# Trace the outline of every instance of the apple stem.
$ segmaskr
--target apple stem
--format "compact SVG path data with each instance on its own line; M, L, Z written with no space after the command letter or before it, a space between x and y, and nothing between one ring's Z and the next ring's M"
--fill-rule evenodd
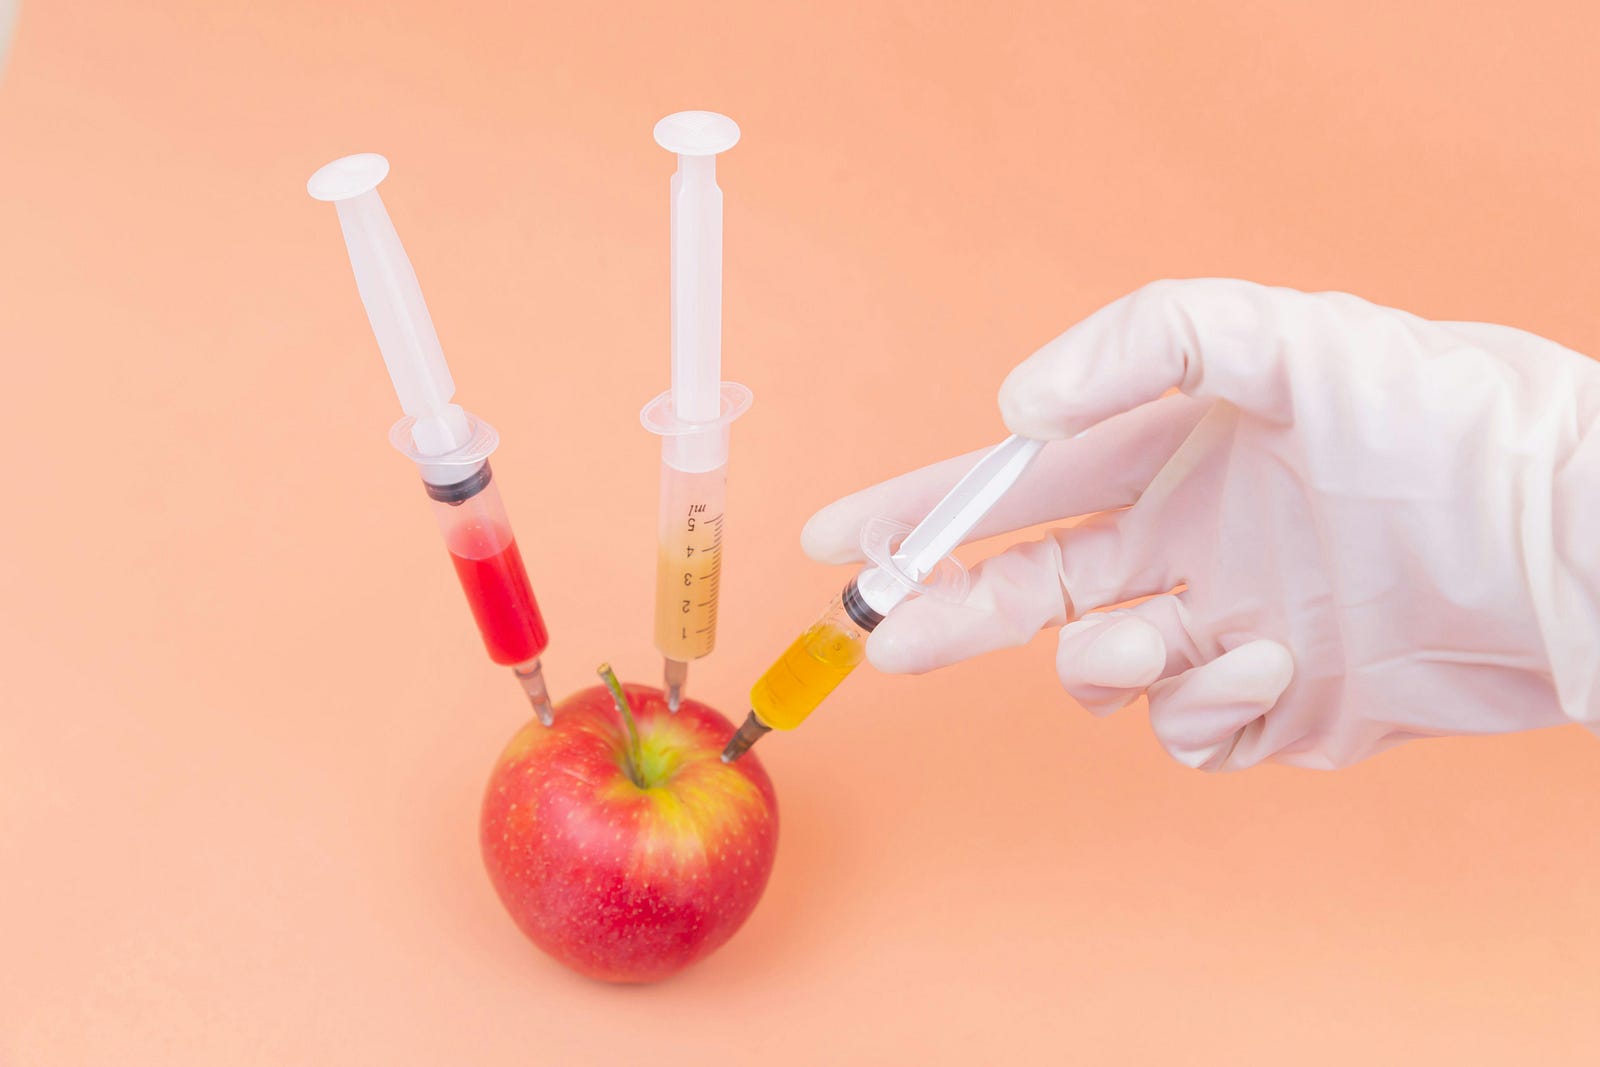
M628 742L625 752L626 769L631 780L641 789L646 788L640 770L642 759L641 742L633 714L625 692L609 663L602 663L596 671L612 695L613 701L623 720L628 736Z

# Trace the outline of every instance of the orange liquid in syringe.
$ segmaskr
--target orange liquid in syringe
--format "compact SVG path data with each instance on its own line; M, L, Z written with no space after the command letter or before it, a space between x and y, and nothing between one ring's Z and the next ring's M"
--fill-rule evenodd
M686 662L706 656L714 648L716 630L718 587L720 580L720 551L690 554L685 548L683 554L662 552L658 557L655 638L656 647L667 658Z
M714 649L721 576L726 469L690 474L663 468L661 513L658 522L658 556L654 644L666 659L687 662L707 656Z

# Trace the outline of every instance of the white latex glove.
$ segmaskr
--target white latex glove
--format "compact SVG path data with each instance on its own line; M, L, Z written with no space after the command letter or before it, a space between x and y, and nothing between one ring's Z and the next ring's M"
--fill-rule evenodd
M885 619L868 642L868 658L883 671L917 673L1028 640L1042 628L1062 625L1055 667L1066 690L1093 712L1111 712L1147 692L1155 734L1175 759L1203 769L1239 769L1268 759L1320 769L1343 766L1410 737L1504 732L1600 718L1600 441L1600 366L1550 341L1505 326L1427 321L1340 293L1308 294L1228 279L1155 283L1101 310L1037 352L1011 373L999 393L1003 418L1012 432L1053 441L974 538L1095 511L1103 513L980 563L964 603L910 600ZM811 557L836 564L859 559L858 529L873 514L915 523L976 458L972 454L905 475L832 504L810 520L802 540Z
M9 45L15 22L17 10L16 0L0 0L0 74L4 73Z

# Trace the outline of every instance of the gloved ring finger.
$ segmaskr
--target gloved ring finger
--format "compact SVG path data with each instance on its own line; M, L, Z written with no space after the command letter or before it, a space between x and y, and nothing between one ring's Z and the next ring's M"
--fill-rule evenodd
M1094 715L1107 715L1132 702L1154 683L1188 670L1201 659L1187 627L1187 610L1180 595L1164 594L1130 607L1091 614L1061 628L1056 661L1058 677L1068 693Z

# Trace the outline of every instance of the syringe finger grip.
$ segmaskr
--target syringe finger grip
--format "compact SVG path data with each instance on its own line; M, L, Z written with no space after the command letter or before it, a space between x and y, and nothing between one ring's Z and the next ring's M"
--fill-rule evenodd
M671 389L658 395L641 409L640 418L643 427L663 438L662 461L674 469L691 473L717 470L726 464L729 452L729 426L750 407L753 396L748 388L736 382L722 382L720 392L720 413L716 419L703 422L689 422L676 416Z

